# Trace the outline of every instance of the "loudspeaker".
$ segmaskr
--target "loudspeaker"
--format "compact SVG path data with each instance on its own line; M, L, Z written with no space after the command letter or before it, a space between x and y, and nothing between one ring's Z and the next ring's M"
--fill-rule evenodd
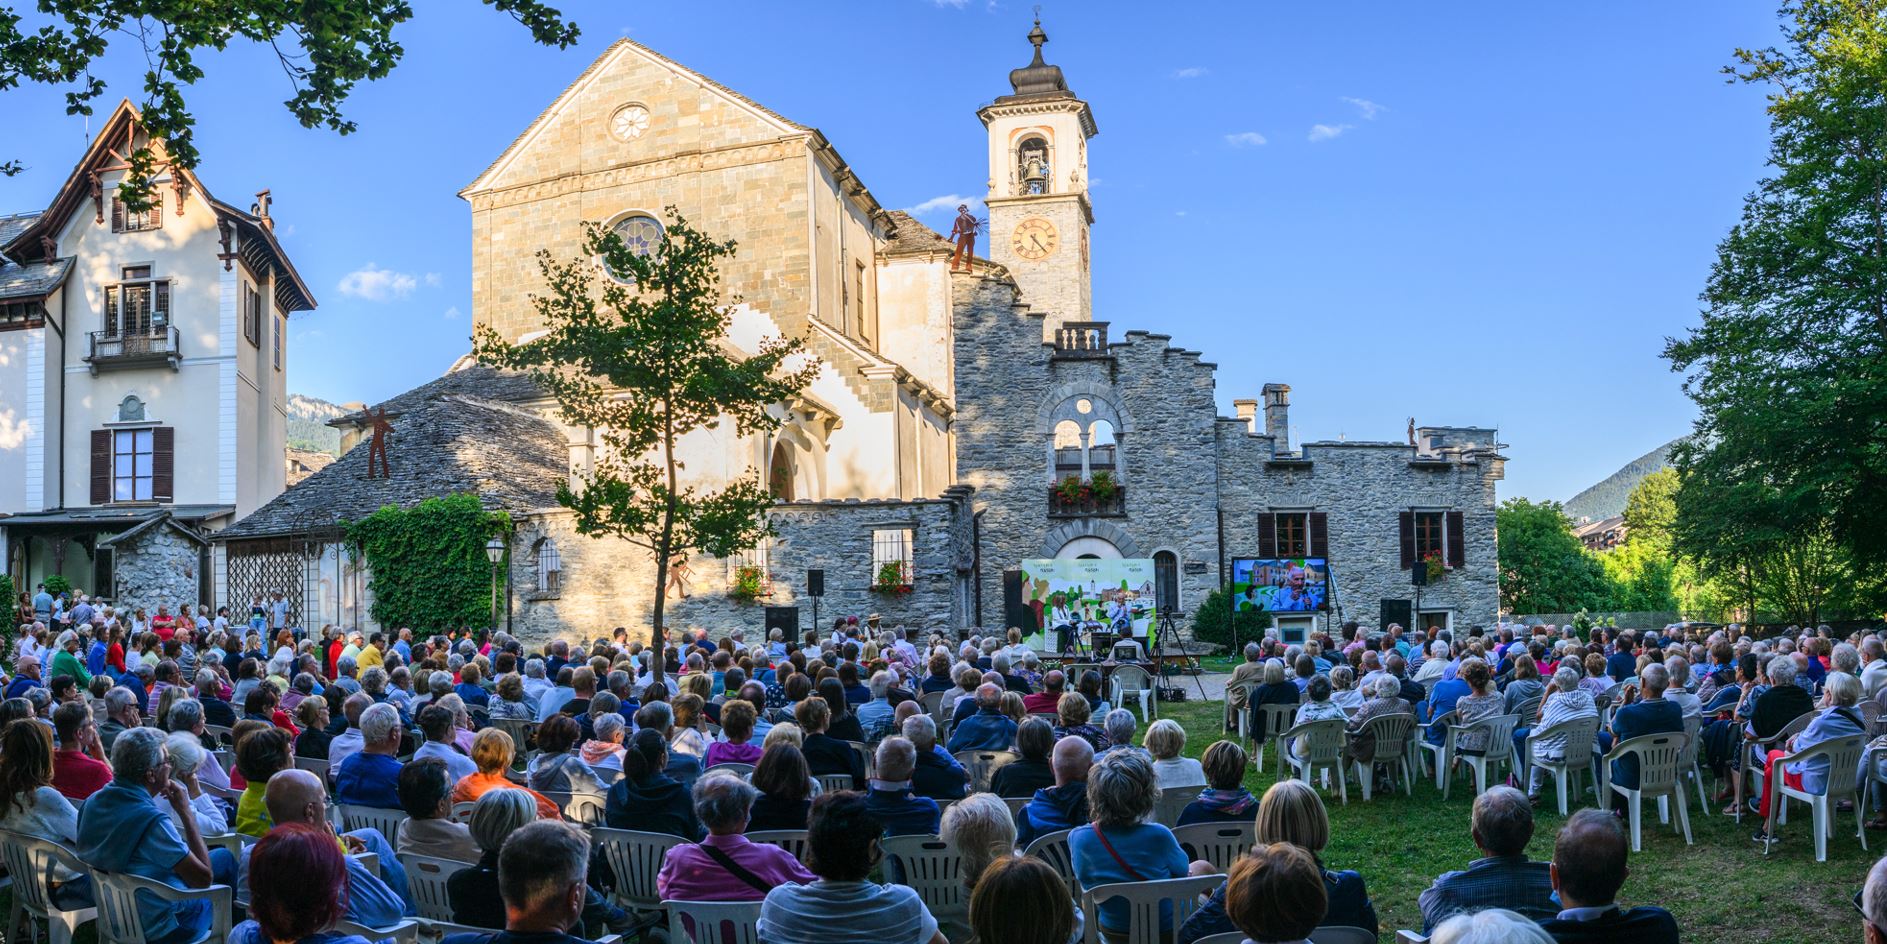
M1429 584L1427 563L1419 559L1410 570L1413 587L1424 587Z
M795 606L766 606L765 611L765 629L769 632L776 628L781 630L784 637L788 639L796 638L799 631L799 608Z
M824 573L823 569L812 568L807 570L807 594L812 597L822 597L824 593Z
M1033 614L1023 603L1023 574L1020 569L1003 571L1003 584L1005 625L1024 629L1025 633L1031 629L1034 623Z

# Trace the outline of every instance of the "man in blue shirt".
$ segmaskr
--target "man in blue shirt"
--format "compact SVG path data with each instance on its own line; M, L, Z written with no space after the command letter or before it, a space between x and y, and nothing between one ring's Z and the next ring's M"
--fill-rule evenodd
M1532 808L1525 794L1507 786L1495 786L1475 799L1472 814L1472 838L1485 857L1471 862L1466 870L1443 873L1419 898L1426 934L1452 915L1494 908L1510 909L1534 921L1550 919L1560 911L1554 900L1549 863L1530 861L1524 852L1534 830Z
M363 806L386 809L403 809L398 796L397 783L402 765L397 759L402 733L397 709L390 704L373 704L362 712L359 725L364 745L359 752L345 758L335 774L334 801L339 804Z
M916 764L912 777L912 791L918 795L936 800L960 800L966 795L969 777L964 767L940 745L936 744L936 728L934 720L928 715L920 713L907 718L902 725L903 736L911 741L916 751Z
M1018 724L1000 712L1000 699L1004 689L993 683L985 682L976 689L977 712L958 723L950 738L948 748L951 753L972 750L1009 750L1013 746Z
M1615 712L1610 729L1600 736L1600 749L1609 752L1616 743L1647 735L1670 733L1681 733L1684 729L1681 705L1662 697L1669 683L1669 673L1662 664L1654 664L1646 666L1640 681L1644 693L1640 699L1638 686L1626 686L1621 695L1622 706ZM1612 764L1611 781L1620 786L1635 788L1639 785L1637 755L1626 755ZM1628 808L1625 796L1615 792L1612 798L1614 808L1622 810Z
M112 753L113 781L86 800L80 811L74 852L91 867L105 872L128 873L181 890L206 888L215 878L212 857L200 835L187 791L180 780L172 779L162 731L140 726L117 737ZM146 893L136 895L140 922L147 944L168 944L192 940L211 928L210 899L166 901ZM170 816L154 802L159 796L175 813ZM226 852L218 849L227 867L234 867Z
M386 927L417 913L407 896L404 870L385 838L375 829L362 829L336 838L347 847L346 872L346 920L369 927ZM290 823L301 823L331 834L325 788L313 773L291 768L270 777L264 798L275 829ZM242 892L247 889L250 845L243 846L236 884L239 899L248 899ZM379 861L380 875L369 870L354 856L362 852L374 853Z
M37 621L43 624L50 625L55 600L46 590L45 585L42 583L38 585L37 592L32 599L32 603Z
M1065 737L1055 743L1051 758L1056 786L1038 790L1027 805L1016 814L1017 846L1024 849L1038 837L1090 822L1087 800L1087 777L1094 760L1093 747L1082 737Z
M1606 674L1616 682L1622 682L1636 674L1636 655L1634 647L1634 637L1630 631L1622 631L1614 637L1614 650L1606 662Z
M934 835L938 832L940 817L939 808L935 800L913 794L911 780L916 764L916 751L912 742L900 736L883 739L877 750L877 776L871 779L867 800L867 810L884 823L886 836L909 835Z
M26 655L19 658L15 665L15 677L7 685L4 691L4 698L9 699L25 696L26 692L43 684L41 680L41 667L37 656Z

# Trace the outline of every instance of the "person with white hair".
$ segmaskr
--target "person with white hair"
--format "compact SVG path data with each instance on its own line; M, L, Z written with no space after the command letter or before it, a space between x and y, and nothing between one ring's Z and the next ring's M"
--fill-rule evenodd
M854 707L853 712L861 728L866 743L874 743L880 740L891 730L895 709L888 696L894 680L891 671L879 671L871 675L868 683L871 699Z
M1117 708L1109 711L1103 718L1102 728L1106 736L1107 747L1097 754L1096 760L1116 751L1130 751L1145 754L1143 750L1132 743L1138 725L1132 712L1123 708Z
M711 773L698 780L691 794L696 817L708 831L698 844L677 845L666 852L655 883L663 900L732 902L761 901L774 885L805 884L818 880L791 852L770 843L753 843L745 835L759 790L739 777L725 773Z
M1514 734L1517 751L1526 751L1527 737L1533 730L1542 730L1569 720L1599 717L1596 703L1590 692L1580 685L1582 673L1568 663L1562 663L1546 686L1537 719L1521 719L1528 727L1517 728ZM1546 771L1538 764L1543 761L1558 762L1564 759L1568 736L1564 734L1553 734L1537 740L1532 745L1531 770L1527 790L1530 801L1536 805L1540 802Z
M1868 726L1855 710L1861 694L1861 685L1855 677L1846 673L1837 672L1827 675L1818 713L1803 730L1779 748L1770 750L1765 760L1766 774L1757 812L1767 819L1774 796L1777 774L1781 774L1785 785L1813 794L1823 793L1827 788L1830 760L1824 756L1789 765L1779 773L1775 768L1779 758L1834 739L1853 736L1865 736ZM1772 842L1773 838L1764 830L1759 830L1753 838L1760 843ZM1837 776L1851 776L1852 771L1841 771Z
M398 780L401 764L397 757L402 735L397 709L388 704L372 704L363 711L360 718L360 730L363 741L362 749L344 760L334 774L334 798L337 803L368 806L383 809L402 809L398 794Z
M170 734L165 740L165 750L171 765L171 777L185 787L189 800L188 807L195 819L201 835L220 835L229 832L229 823L225 811L214 795L206 793L202 788L198 772L209 754L193 734L180 731ZM183 812L174 806L167 806L166 812L181 831Z
M1887 944L1887 857L1876 861L1869 871L1864 882L1859 905L1863 916L1865 944Z
M89 798L80 809L74 852L93 869L109 873L127 873L165 884L180 891L207 888L216 876L211 853L203 841L184 785L172 777L162 731L140 726L124 732L116 739L111 755L114 777L112 783ZM212 915L208 896L171 902L141 895L137 897L139 925L147 941L192 940L210 930ZM227 852L218 849L226 870L233 873L234 863ZM173 820L160 806L169 806L177 818Z
M1477 912L1457 914L1436 927L1428 939L1431 944L1555 944L1554 938L1545 931L1534 921L1512 911L1498 908L1492 908Z
M1142 743L1152 760L1157 782L1162 789L1177 787L1206 786L1207 780L1200 761L1182 756L1186 741L1186 732L1175 720L1163 718L1149 724Z
M1369 722L1380 717L1397 714L1412 714L1410 703L1401 697L1401 680L1385 674L1377 677L1373 684L1365 684L1364 689L1368 698L1360 709L1347 720L1344 753L1345 766L1375 756L1375 733Z
M1608 752L1617 743L1646 735L1683 732L1682 708L1663 696L1669 685L1670 675L1663 665L1654 663L1645 667L1638 683L1625 685L1620 696L1620 705L1614 713L1609 730L1601 733L1598 746L1602 752ZM1628 788L1637 788L1639 757L1629 754L1612 762L1611 783ZM1614 792L1611 802L1615 809L1625 809L1627 802L1624 794Z

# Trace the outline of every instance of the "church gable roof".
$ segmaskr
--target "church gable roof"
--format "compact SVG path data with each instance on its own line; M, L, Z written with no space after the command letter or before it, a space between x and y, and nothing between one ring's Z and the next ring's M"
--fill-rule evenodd
M612 76L639 64L652 64L718 100L728 111L740 117L752 132L764 132L775 138L787 135L817 134L814 128L794 122L746 96L635 41L623 37L606 49L551 102L474 181L460 191L461 197L530 180L513 178L522 158L542 142L546 147L580 151L585 143L550 133L563 121L595 121L600 126L618 106L632 100L611 101L590 112L575 106ZM635 96L653 96L654 89L637 89Z

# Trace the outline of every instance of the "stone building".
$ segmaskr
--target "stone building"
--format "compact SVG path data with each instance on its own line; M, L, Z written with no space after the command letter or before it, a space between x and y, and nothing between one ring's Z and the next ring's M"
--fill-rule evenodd
M18 587L30 589L53 574L122 607L178 606L213 601L205 533L228 525L274 498L285 486L287 318L314 307L314 300L277 239L265 190L246 211L216 198L193 172L167 163L162 141L152 142L159 158L150 208L133 211L117 195L130 153L148 140L136 109L126 100L111 113L45 209L0 216L0 559Z
M777 536L733 561L687 561L687 596L670 607L671 624L761 629L765 606L798 606L797 624L810 625L809 568L824 571L820 616L879 612L887 623L946 630L1005 624L1004 573L1030 557L1150 557L1161 608L1191 615L1238 557L1327 556L1336 583L1331 614L1302 617L1294 631L1341 616L1371 625L1491 623L1497 611L1494 498L1503 463L1494 429L1412 428L1407 442L1292 442L1288 385L1273 384L1219 416L1214 365L1163 335L1113 329L1093 316L1088 233L1095 220L1086 166L1095 113L1043 54L1047 38L1037 23L1031 62L1009 74L1010 91L975 112L987 131L988 256L953 270L950 243L905 213L883 210L825 137L628 39L612 45L462 194L472 206L475 320L519 341L542 329L526 297L540 285L532 253L574 254L586 222L612 227L634 246L656 240L668 206L739 249L722 274L734 308L728 344L752 352L766 336L802 336L823 366L805 396L776 408L785 425L776 435L734 436L730 424L693 434L679 447L694 483L710 487L757 475L779 499L769 514ZM644 550L576 535L567 514L541 498L542 485L515 490L508 619L531 636L645 621L655 567ZM594 434L558 425L553 406L521 380L464 364L444 378L388 402L394 414L446 387L545 418L528 441L504 444L581 474L593 459ZM296 494L344 481L358 448L221 537L233 563L255 543L293 534ZM1410 571L1430 551L1443 555L1445 575L1417 595ZM871 593L872 576L892 562L904 568L911 593ZM1101 499L1066 500L1053 487L1068 478L1110 485ZM763 574L761 599L738 600L730 593L742 573ZM365 430L359 414L335 420L348 450ZM446 487L433 482L402 502Z

